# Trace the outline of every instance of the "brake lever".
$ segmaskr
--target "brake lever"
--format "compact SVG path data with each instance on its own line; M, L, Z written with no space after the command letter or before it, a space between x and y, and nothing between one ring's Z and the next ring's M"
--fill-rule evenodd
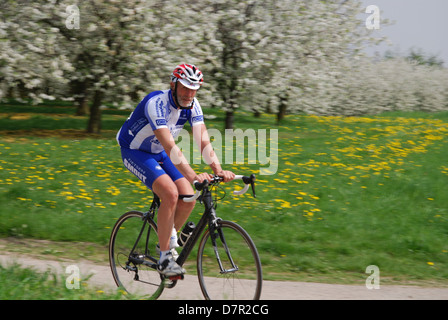
M252 191L253 197L256 198L255 187L255 182L256 178L255 174L251 174L249 178L250 178L250 183Z
M240 179L242 179L245 186L244 187L244 188L238 191L235 190L233 193L239 195L243 194L248 191L249 185L250 185L252 189L252 193L254 197L255 198L256 198L255 189L255 181L256 179L255 174L251 174L248 178L248 176L240 176L242 175L235 176L235 178Z
M255 197L256 199L255 188L255 184L253 180L251 183L251 187L254 199Z

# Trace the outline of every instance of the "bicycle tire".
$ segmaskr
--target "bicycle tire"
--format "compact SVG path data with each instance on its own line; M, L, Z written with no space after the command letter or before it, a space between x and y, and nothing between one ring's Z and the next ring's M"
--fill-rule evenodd
M220 268L210 234L210 228L206 230L200 242L198 251L197 264L197 269L200 287L205 299L210 300L214 299L223 300L231 299L243 300L247 299L254 300L260 299L262 287L262 269L259 255L254 243L248 233L240 226L234 222L219 220L215 233L217 238L217 251L223 267L224 273ZM227 254L223 242L226 242L230 252L230 258ZM224 236L225 241L218 235L221 231ZM235 265L230 264L232 259Z
M157 226L154 221L145 219L143 212L131 211L122 215L115 224L111 233L109 245L109 260L110 266L115 283L119 287L133 298L140 298L157 299L163 291L164 287L164 281L154 267L149 265L156 263L157 256L155 247L158 242L157 230ZM137 244L138 233L142 228L145 223L145 227ZM130 261L132 257L146 262L137 264L134 260ZM132 255L130 254L135 244L135 249Z

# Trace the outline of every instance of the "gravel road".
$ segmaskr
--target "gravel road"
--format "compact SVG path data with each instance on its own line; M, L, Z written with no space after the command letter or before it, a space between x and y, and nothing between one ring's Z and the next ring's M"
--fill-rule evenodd
M346 285L303 282L269 281L264 281L261 299L264 300L448 300L448 288L432 288L413 286L387 286L383 285L378 289L367 289L365 285ZM71 262L66 262L52 261L33 258L22 255L22 256L4 254L0 256L0 263L4 266L17 262L24 267L31 267L38 271L44 271L49 269L58 273L65 273L67 266L75 264L79 268L82 279L91 274L88 284L103 290L115 288L110 269L108 265L99 265L87 261ZM196 276L187 275L183 281L179 281L175 288L171 289L165 289L163 293L159 299L164 300L190 300L203 299Z

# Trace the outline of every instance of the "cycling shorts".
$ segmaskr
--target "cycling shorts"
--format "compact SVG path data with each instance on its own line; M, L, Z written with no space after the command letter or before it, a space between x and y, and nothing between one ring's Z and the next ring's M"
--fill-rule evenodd
M152 185L157 178L164 174L168 174L173 181L175 181L183 177L166 153L165 151L155 154L150 153L134 149L130 149L121 147L121 151L123 162L125 167L145 184L148 188L152 190Z

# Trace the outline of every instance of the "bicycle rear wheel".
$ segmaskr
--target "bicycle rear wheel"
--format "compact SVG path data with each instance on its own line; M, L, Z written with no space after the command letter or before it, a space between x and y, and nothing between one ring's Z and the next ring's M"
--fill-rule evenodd
M145 219L143 212L134 211L126 213L119 218L112 231L109 246L109 258L111 270L116 284L134 297L156 299L160 296L164 288L164 282L156 269L157 259L156 246L158 242L157 225L151 220Z
M237 224L229 221L219 221L217 228L210 233L210 228L205 232L203 237L200 242L197 260L197 268L200 286L203 294L206 299L231 300L257 300L260 298L262 285L262 271L260 259L256 248L248 233L241 227Z

